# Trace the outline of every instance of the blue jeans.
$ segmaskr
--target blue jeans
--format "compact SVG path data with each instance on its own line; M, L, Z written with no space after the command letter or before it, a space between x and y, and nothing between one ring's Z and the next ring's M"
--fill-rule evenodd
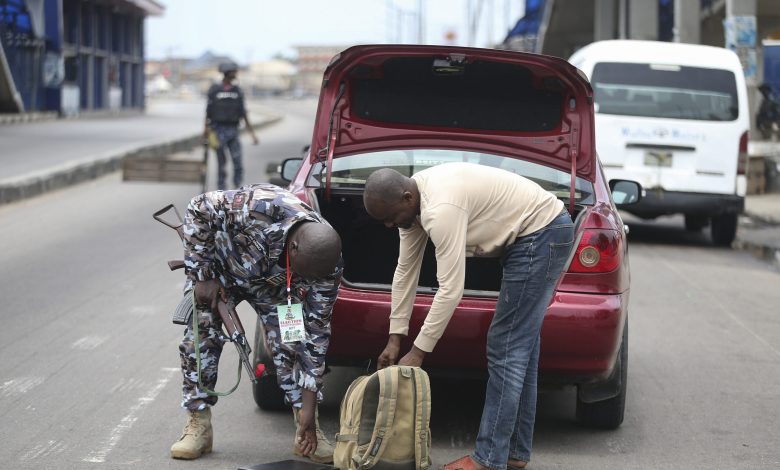
M242 185L243 176L242 153L239 130L237 125L232 125L214 124L213 129L217 135L219 142L219 146L216 151L218 166L217 177L218 175L217 189L226 189L227 161L225 150L229 151L233 166L233 178L234 188L238 188Z
M508 459L530 461L537 397L537 378L540 344L540 332L544 316L572 247L574 234L573 223L567 213L563 213L546 227L534 233L519 238L508 247L502 259L503 277L495 312L487 337L488 380L484 407L473 458L482 465L497 470L505 470Z

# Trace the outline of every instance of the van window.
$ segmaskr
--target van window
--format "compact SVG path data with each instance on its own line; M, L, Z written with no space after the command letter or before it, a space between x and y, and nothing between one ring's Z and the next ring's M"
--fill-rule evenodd
M591 81L594 89L596 113L648 117L710 121L732 121L738 118L738 103L736 81L734 73L726 70L659 64L615 63L597 63L594 68Z

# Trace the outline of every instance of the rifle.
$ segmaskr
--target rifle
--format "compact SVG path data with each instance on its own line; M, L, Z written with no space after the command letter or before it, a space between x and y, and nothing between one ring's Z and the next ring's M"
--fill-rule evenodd
M257 383L257 379L254 373L250 359L251 349L246 338L245 331L236 310L235 305L231 300L224 301L220 295L217 302L217 311L227 332L226 336L222 330L221 340L231 342L236 346L241 362L253 383ZM169 204L153 214L153 218L159 222L175 230L182 239L183 237L183 221L177 209L173 204ZM196 319L191 321L193 312L200 306L194 304L194 295L188 295L182 299L172 317L172 323L186 325L193 321L194 331L197 331ZM166 263L171 271L184 268L185 264L183 260L171 260ZM164 219L163 215L171 210L172 208L178 221L172 222ZM196 341L198 340L196 332Z

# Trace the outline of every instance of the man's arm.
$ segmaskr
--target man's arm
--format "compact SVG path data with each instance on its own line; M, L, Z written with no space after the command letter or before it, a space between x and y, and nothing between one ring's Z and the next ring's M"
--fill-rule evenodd
M343 261L340 261L335 272L323 280L317 282L310 286L302 305L307 336L305 341L298 343L297 360L300 366L300 373L295 379L300 389L309 390L318 395L322 385L322 379L325 367L325 355L328 349L331 332L331 318L333 306L336 300L343 272Z
M254 129L249 119L248 113L246 109L244 95L242 91L240 91L240 95L242 112L242 116L246 126L252 138L254 146L259 143L259 139L257 137Z
M414 343L419 350L426 353L432 351L436 343L443 333L455 309L462 298L465 282L466 246L466 235L468 223L468 215L462 208L449 204L442 204L429 210L428 224L431 239L436 247L437 275L439 286L422 328Z
M209 127L211 120L212 115L213 103L214 99L213 86L207 91L207 98L206 113L204 127L204 138L208 138Z
M389 335L387 345L377 360L377 368L383 368L395 364L399 354L401 339L408 334L408 326L412 311L419 279L420 269L428 236L420 226L416 225L410 229L399 229L399 259L393 276Z

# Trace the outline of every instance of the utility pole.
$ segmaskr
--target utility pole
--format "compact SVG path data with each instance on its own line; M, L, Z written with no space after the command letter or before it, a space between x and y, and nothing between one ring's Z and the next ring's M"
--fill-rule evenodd
M418 22L417 40L418 44L423 44L426 42L425 39L425 0L418 0L417 16Z

